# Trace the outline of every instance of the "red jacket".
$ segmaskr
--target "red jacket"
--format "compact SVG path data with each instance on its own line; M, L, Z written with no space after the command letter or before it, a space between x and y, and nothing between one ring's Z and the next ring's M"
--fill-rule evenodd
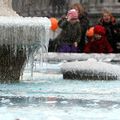
M84 52L87 53L112 53L113 51L112 47L111 46L106 38L107 37L103 37L99 40L95 40L91 42L89 42L85 45Z

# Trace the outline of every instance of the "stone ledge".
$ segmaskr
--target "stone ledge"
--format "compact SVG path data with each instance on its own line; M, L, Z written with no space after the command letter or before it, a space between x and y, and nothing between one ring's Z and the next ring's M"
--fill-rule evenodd
M118 65L114 65L109 63L103 62L99 62L94 59L90 59L86 61L67 62L62 64L61 70L63 74L63 78L66 79L71 79L86 80L119 80L120 78L120 66Z

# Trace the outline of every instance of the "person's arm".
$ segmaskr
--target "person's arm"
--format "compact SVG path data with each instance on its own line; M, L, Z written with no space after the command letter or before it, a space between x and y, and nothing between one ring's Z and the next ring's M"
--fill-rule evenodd
M68 23L68 22L67 18L63 18L59 20L58 24L61 29L67 28L66 27Z
M77 36L75 42L79 43L81 40L81 33L82 35L81 30L81 26L79 22L77 25Z

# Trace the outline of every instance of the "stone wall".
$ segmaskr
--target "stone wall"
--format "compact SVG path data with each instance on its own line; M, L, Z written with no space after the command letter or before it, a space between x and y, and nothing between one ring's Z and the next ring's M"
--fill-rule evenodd
M120 9L120 2L117 1L119 0L98 0L100 1L96 0L90 0L92 1L88 0L12 0L13 5L13 9L19 14L23 16L37 16L54 15L61 14L63 12L64 14L70 5L71 4L78 2L82 3L90 13L97 13L102 12L100 11L104 8L107 8L114 13L119 13Z
M86 0L12 0L12 4L13 8L19 15L24 16L35 16L42 17L46 16L51 17L59 17L66 13L72 3L78 2L82 3L88 12L90 16L90 19L92 19L93 23L97 20L95 19L99 19L100 15L101 15L102 9L106 8L110 10L114 15L116 17L119 19L120 17L120 12L119 14L120 8L120 2L119 2L116 0L109 0L109 3L108 0L99 1L97 0L90 0L92 1Z
M69 6L70 0L13 0L12 2L13 8L19 15L24 16L59 16L65 13L66 13L67 10Z

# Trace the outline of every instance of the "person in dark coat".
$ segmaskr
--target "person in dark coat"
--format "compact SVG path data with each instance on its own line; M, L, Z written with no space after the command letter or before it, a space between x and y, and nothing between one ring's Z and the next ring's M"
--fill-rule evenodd
M59 26L62 30L61 32L56 39L57 39L58 43L58 47L57 51L60 52L79 52L79 50L78 45L81 39L81 28L80 23L78 17L78 12L74 9L70 9L72 10L69 10L66 17L60 19L59 23L58 21Z
M87 43L84 49L84 52L87 53L112 53L113 51L113 50L107 39L106 32L105 28L104 27L100 25L96 25L94 28L94 40Z
M106 10L104 10L102 14L102 17L100 18L99 25L101 25L105 27L106 31L107 38L109 42L113 49L115 49L116 45L115 47L114 33L114 25L116 24L116 20L113 16L110 11Z
M120 21L118 21L114 27L114 38L115 44L114 53L120 53Z
M83 6L79 3L76 3L72 5L71 8L76 9L78 12L79 16L78 16L81 26L81 40L79 44L80 52L84 52L83 51L85 44L85 35L87 30L89 26L89 22L90 24L89 20L88 15Z

